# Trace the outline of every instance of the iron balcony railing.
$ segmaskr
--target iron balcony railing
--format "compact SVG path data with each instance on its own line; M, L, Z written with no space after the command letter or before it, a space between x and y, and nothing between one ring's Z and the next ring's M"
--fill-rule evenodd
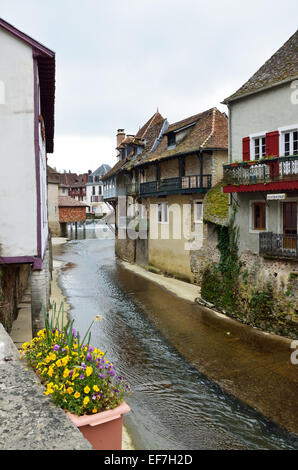
M293 156L269 158L256 161L233 163L229 165L224 165L224 180L225 184L248 184L265 183L286 180L298 180L298 155Z
M190 176L187 176L163 179L161 179L154 181L143 183L140 184L140 195L144 197L149 196L154 196L176 194L181 194L200 193L205 192L211 188L212 179L212 175L194 175Z
M284 257L294 259L298 259L298 234L277 234L270 232L261 232L259 235L259 255L266 255L276 257Z

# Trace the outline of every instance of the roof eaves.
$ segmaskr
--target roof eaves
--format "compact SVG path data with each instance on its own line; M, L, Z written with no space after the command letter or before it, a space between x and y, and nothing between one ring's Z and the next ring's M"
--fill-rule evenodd
M238 100L266 90L282 85L297 79L297 75L294 75L283 80L269 84L247 92L237 94L237 92L224 99L221 103L222 104L229 104L230 102Z

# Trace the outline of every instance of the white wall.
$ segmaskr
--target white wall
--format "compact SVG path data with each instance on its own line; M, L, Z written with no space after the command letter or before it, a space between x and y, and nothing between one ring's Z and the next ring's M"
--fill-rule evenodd
M274 131L281 127L297 124L298 120L298 106L292 99L294 89L290 87L292 82L272 88L268 90L257 93L230 103L229 111L230 139L230 156L229 161L242 161L242 139L250 134Z
M34 143L34 77L32 51L30 47L0 28L0 79L5 85L5 98L4 103L0 104L0 219L1 223L0 234L0 241L3 257L30 256L37 255L36 190L35 156Z

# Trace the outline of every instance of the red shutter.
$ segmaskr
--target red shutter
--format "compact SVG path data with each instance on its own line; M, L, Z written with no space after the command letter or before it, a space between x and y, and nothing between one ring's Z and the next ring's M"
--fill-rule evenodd
M266 133L266 156L271 156L278 157L279 155L279 133L278 131L274 131L272 132Z
M249 161L250 159L250 138L248 137L246 137L242 139L243 157L243 161Z

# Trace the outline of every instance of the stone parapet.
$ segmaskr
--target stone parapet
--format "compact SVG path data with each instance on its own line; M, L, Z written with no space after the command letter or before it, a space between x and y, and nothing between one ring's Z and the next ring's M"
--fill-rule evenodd
M67 417L63 410L56 407L49 397L43 395L43 388L32 369L27 370L25 362L20 361L17 349L0 323L0 400L1 404L0 415L0 450L91 450L91 446L78 430Z

